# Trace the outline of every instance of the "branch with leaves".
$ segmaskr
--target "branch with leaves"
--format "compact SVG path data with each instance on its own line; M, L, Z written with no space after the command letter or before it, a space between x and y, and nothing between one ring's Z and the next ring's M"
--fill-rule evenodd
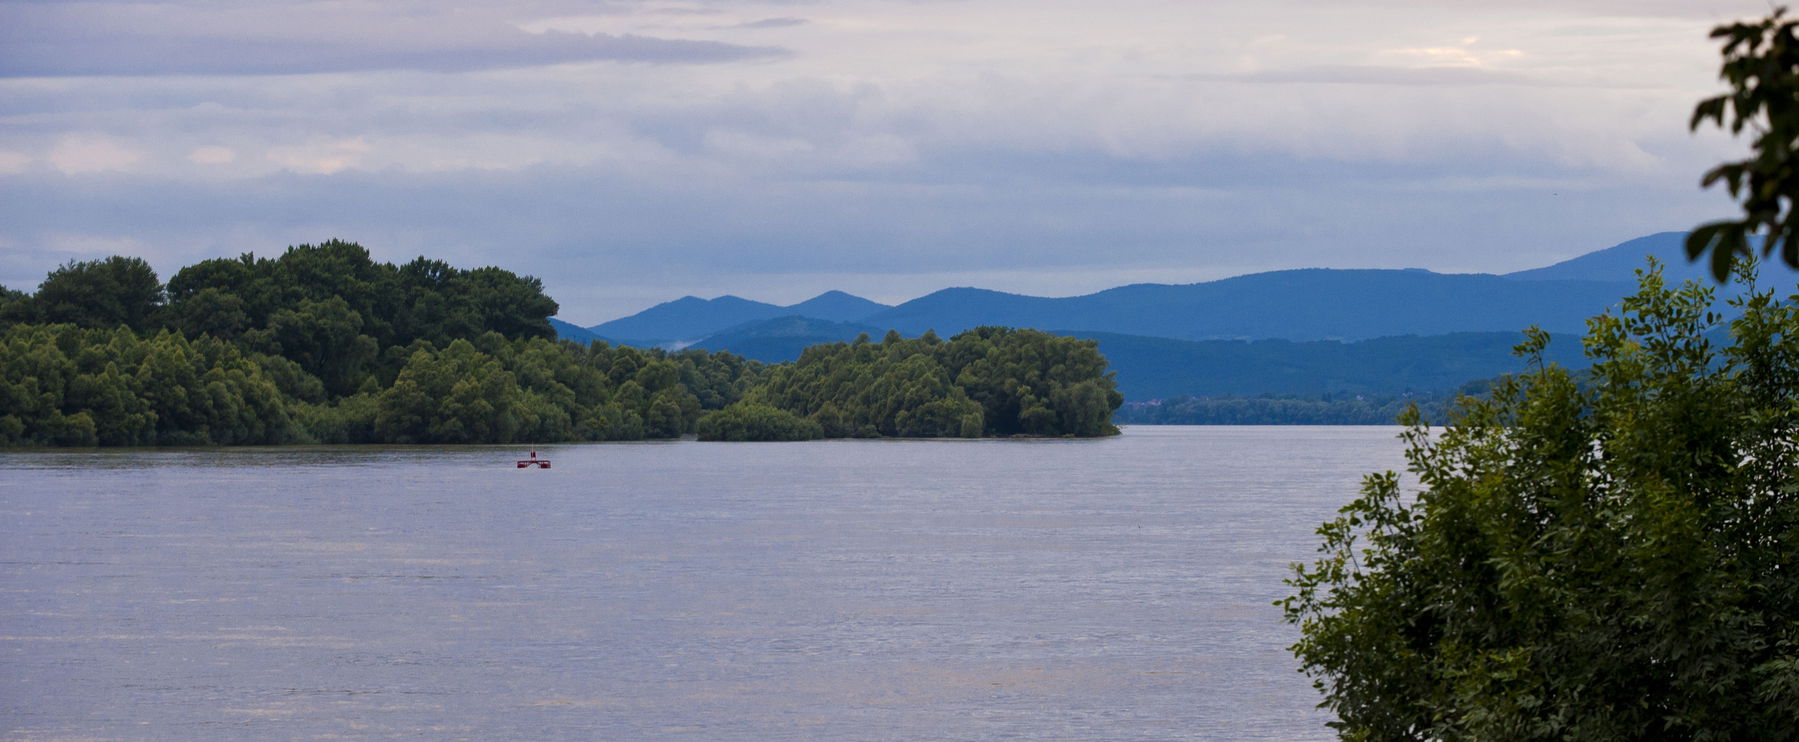
M1713 277L1723 283L1737 258L1754 255L1752 244L1758 237L1763 256L1776 255L1788 266L1799 268L1799 171L1794 152L1799 148L1799 36L1794 33L1799 21L1786 18L1784 6L1765 19L1717 26L1710 37L1723 40L1721 76L1732 91L1698 102L1688 126L1695 132L1708 122L1739 136L1746 129L1753 131L1752 158L1720 164L1703 175L1702 187L1724 182L1733 198L1742 202L1744 218L1716 221L1701 226L1690 233L1685 247L1690 260L1708 254Z

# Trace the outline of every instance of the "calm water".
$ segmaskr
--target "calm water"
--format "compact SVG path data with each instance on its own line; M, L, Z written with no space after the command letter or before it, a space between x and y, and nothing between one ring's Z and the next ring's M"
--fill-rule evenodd
M1314 527L1353 495L1362 473L1401 464L1394 428L1136 428L1112 440L579 445L543 447L554 470L513 470L520 449L359 447L0 454L0 739L294 739L298 738L832 740L943 739L1325 739L1316 695L1283 648L1296 638L1273 607L1289 562L1311 558Z

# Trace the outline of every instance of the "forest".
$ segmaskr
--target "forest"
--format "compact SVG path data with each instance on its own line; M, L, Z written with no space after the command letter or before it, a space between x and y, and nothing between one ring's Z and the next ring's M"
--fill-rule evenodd
M315 443L504 443L662 439L694 434L708 440L791 440L830 437L1094 436L1115 433L1109 417L1122 401L1095 343L1010 328L978 328L949 339L889 337L815 347L794 363L769 366L724 352L670 351L558 341L547 319L559 309L538 280L493 267L465 270L422 257L404 265L376 262L360 244L337 241L291 247L275 258L243 256L202 261L179 270L164 284L145 260L122 256L71 262L51 271L34 294L0 288L0 446L233 445Z

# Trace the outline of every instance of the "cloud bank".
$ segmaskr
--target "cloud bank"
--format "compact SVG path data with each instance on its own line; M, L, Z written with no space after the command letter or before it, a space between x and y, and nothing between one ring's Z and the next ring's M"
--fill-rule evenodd
M1698 190L1699 173L1743 145L1684 128L1693 101L1718 89L1711 24L1766 11L1744 2L1352 3L1126 0L1106 6L1002 0L944 3L867 0L788 2L289 2L249 7L196 0L165 3L0 3L0 284L29 290L57 263L123 252L145 256L164 272L200 259L339 237L361 241L389 261L427 253L466 265L497 264L544 277L569 317L592 324L680 295L731 293L789 303L835 287L894 302L951 284L1042 294L1082 293L1132 281L1197 281L1256 270L1321 265L1504 271L1540 265L1651 232L1686 228L1729 208L1722 195Z
M216 75L293 75L398 70L454 72L592 62L628 62L652 64L706 64L782 57L786 51L772 47L643 35L546 31L533 34L491 14L443 12L423 14L385 12L381 6L331 3L240 7L197 7L168 4L75 4L10 4L0 29L0 75L17 77Z

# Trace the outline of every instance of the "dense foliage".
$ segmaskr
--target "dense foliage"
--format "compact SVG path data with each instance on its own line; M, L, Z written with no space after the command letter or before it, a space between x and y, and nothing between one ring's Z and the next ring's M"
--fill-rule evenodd
M1465 399L1444 428L1432 431L1415 414L1406 433L1409 466L1422 490L1409 495L1394 472L1369 476L1360 497L1319 530L1321 559L1296 568L1284 613L1304 634L1293 649L1339 719L1335 724L1345 739L1674 739L1781 740L1799 735L1799 490L1799 293L1782 302L1766 291L1732 301L1743 313L1728 324L1730 344L1717 351L1706 332L1723 321L1709 309L1711 289L1692 284L1670 289L1652 269L1618 314L1592 319L1585 344L1594 365L1584 383L1539 356L1545 337L1534 331L1519 349L1537 367L1496 382L1486 399Z
M1107 419L1120 400L1093 344L988 327L945 344L937 339L828 346L791 367L769 368L730 354L556 342L547 317L558 309L537 280L494 268L462 270L422 258L402 266L374 262L362 246L334 241L290 248L278 258L215 259L183 268L164 287L144 260L120 257L64 265L51 272L36 294L0 293L0 445L165 445L318 442L493 443L670 438L697 432L717 440L785 440L848 435L935 436L1106 434L1113 431ZM726 409L702 430L701 419Z
M1117 433L1109 418L1123 400L1094 341L1062 337L1034 330L982 327L959 334L945 343L934 332L909 340L891 330L879 344L862 337L855 342L818 345L807 349L795 363L772 367L764 382L747 396L751 401L793 413L819 424L825 437L959 437L1037 435L1099 436Z
M71 263L52 271L35 295L11 292L0 299L0 445L154 445L318 442L514 442L675 437L692 431L702 413L737 401L761 367L731 355L556 343L546 318L558 308L535 280L492 267L465 271L422 258L402 266L376 262L357 244L336 241L290 248L277 258L215 259L182 269L163 288L146 262L122 257Z
M1786 18L1784 6L1762 20L1719 25L1710 36L1723 41L1721 75L1731 92L1705 99L1696 105L1689 126L1695 131L1707 121L1736 135L1748 128L1755 133L1752 158L1721 164L1704 174L1703 186L1723 182L1733 197L1742 201L1743 218L1709 223L1694 230L1687 240L1688 257L1695 259L1708 252L1715 277L1724 282L1735 256L1752 256L1751 241L1759 236L1763 255L1777 254L1786 265L1799 269L1799 154L1799 21Z
M304 439L306 433L294 422L290 403L259 363L233 345L208 336L192 339L166 329L144 339L122 324L112 330L84 329L68 324L11 326L0 339L0 444L68 445L231 444L284 443Z
M787 411L761 404L738 402L703 418L697 428L698 439L705 441L783 441L812 440L823 436L822 427L815 422Z

